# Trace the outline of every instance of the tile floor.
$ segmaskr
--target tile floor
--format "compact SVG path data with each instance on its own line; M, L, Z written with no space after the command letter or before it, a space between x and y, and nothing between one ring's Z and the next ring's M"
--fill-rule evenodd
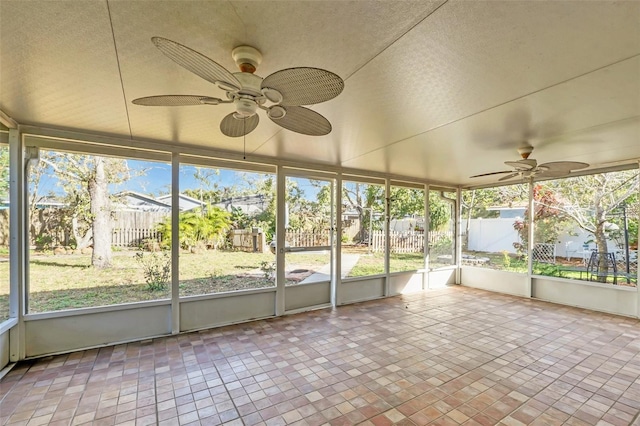
M629 425L640 411L640 321L636 320L454 286L454 287L246 324L45 358L17 365L0 383L0 423L11 425L127 424L146 425L226 424L373 425L496 425L557 425Z

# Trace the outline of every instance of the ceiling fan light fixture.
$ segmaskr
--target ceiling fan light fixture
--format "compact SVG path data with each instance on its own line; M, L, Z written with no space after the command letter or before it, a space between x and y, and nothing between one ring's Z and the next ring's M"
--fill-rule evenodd
M278 120L283 118L286 114L286 110L283 106L275 105L267 109L267 115L273 120Z
M236 109L236 113L240 116L245 117L249 117L255 115L258 106L256 102L252 99L242 98L236 98L234 101L234 105Z

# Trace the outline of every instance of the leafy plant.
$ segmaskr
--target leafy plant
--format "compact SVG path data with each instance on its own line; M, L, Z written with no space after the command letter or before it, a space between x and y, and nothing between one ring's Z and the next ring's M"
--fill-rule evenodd
M511 258L509 254L506 250L505 250L501 252L503 257L503 265L505 268L506 269L510 268L511 264Z
M140 252L136 253L135 258L143 267L144 278L149 291L160 291L166 289L167 285L170 280L171 268L171 259L169 253L165 251L160 253L156 252L148 254Z
M260 264L260 269L262 270L265 279L272 280L276 277L274 275L276 267L275 262L271 261L262 261Z
M180 213L179 220L180 246L184 249L190 249L193 247L206 246L217 248L224 240L224 236L231 226L230 214L218 207L208 206L204 211L201 209ZM171 246L171 219L165 221L158 225L158 230L163 236L162 247L168 250Z

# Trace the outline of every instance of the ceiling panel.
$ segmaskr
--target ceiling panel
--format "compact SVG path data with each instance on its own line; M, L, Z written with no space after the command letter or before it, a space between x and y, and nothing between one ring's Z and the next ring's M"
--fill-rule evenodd
M640 56L628 60L551 88L407 139L344 162L345 166L357 168L372 168L380 172L392 172L402 167L416 177L465 184L492 182L492 177L469 179L473 175L506 169L503 162L518 159L517 148L526 142L536 148L532 156L540 162L564 160L581 161L598 164L640 157Z
M616 1L572 2L543 1L529 2L410 1L396 2L364 1L45 1L0 1L0 109L20 123L129 137L129 124L133 137L240 152L245 149L244 139L224 137L218 128L221 119L233 110L231 106L144 107L131 104L134 98L164 94L190 94L224 97L224 92L167 59L150 41L152 36L162 36L187 45L235 71L230 51L243 43L260 49L264 58L256 73L263 77L275 71L299 65L329 69L345 79L345 91L334 100L309 107L329 118L334 130L325 137L309 137L281 129L260 112L261 124L245 138L248 155L270 156L295 161L350 167L457 184L470 184L469 175L501 168L503 161L516 157L515 147L525 138L534 146L537 160L578 159L594 164L640 157L637 119L640 115L640 2Z
M11 2L1 1L0 6L0 53L1 61L0 84L0 108L18 122L89 130L99 132L125 135L129 134L118 72L116 59L105 2L85 2L81 8L70 2Z
M595 2L577 6L572 2L499 2L449 2L367 66L348 80L344 95L337 99L335 104L341 115L350 119L338 123L336 130L342 140L357 139L360 143L341 143L340 148L343 161L398 141L511 101L640 53L639 4L628 3L622 4Z
M179 42L211 58L232 72L238 71L230 53L235 46L246 44L258 48L264 56L256 74L265 77L276 70L298 66L306 66L326 68L345 77L351 74L429 13L438 2L410 2L394 5L390 3L336 2L169 2L156 2L152 11L145 2L113 2L112 11L115 31L120 53L127 99L160 94L193 94L225 98L223 91L178 66L157 50L149 40L154 36L161 36ZM239 140L222 135L219 130L219 122L234 109L231 105L192 107L152 108L133 105L129 107L134 136L209 146L221 149L239 150ZM247 137L247 149L251 152L270 140L281 129L260 112L261 125Z

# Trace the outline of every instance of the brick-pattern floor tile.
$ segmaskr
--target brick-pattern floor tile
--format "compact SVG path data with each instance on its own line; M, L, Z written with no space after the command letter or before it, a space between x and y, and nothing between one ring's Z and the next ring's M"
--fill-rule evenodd
M251 323L25 361L14 367L0 382L0 425L220 425L456 425L479 426L508 425L628 425L637 420L640 409L640 321L455 286L436 290Z

